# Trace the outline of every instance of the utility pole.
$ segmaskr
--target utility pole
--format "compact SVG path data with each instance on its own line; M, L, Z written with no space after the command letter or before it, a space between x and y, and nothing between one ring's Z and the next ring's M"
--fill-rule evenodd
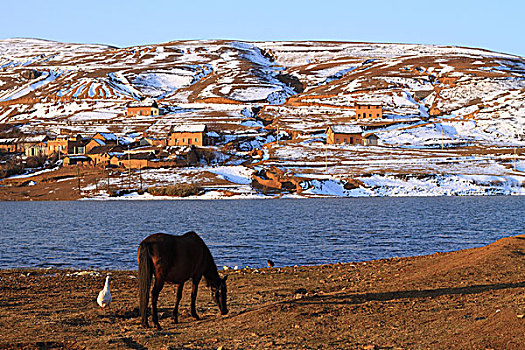
M328 172L328 145L326 142L325 147L325 170L327 174Z
M514 147L514 155L513 159L514 167L514 171L517 171L517 167L516 163L517 153L516 147Z
M141 166L139 166L139 175L140 187L141 192L142 190L142 183L141 170Z
M444 142L443 128L443 124L442 123L440 124L441 128L441 150L443 150L444 146L443 144Z
M128 146L128 173L129 177L128 182L128 189L131 189L131 163L130 158L129 143Z
M81 187L80 172L80 168L78 162L77 164L77 172L78 186L78 190L80 196L81 193Z

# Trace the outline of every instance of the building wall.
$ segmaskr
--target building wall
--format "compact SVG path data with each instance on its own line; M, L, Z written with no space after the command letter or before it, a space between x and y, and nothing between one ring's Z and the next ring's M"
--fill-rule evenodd
M29 146L25 147L24 152L26 156L31 157L42 156L47 154L47 145L44 143L38 143L40 144L36 144Z
M86 151L85 144L83 144L81 140L74 136L67 139L61 139L51 140L47 141L48 145L47 146L47 154L49 155L53 153L58 153L59 151L63 154L84 154Z
M90 164L90 162L88 160L84 159L85 160L80 160L75 158L65 157L62 164L64 166L72 166L76 165L89 166Z
M67 153L72 154L84 154L86 153L86 149L85 145L80 145L76 144L72 146L74 147L70 147L70 151Z
M92 162L93 165L98 166L104 166L109 164L109 158L111 158L105 153L102 154L89 154L88 157L91 158Z
M329 144L335 144L335 139L334 134L331 129L328 129L327 134L327 139L326 143Z
M184 146L188 145L203 146L205 145L204 134L202 133L191 133L187 132L185 133L170 133L168 140L168 146Z
M0 153L15 153L17 150L17 145L15 144L1 144L0 147Z
M54 153L59 153L66 154L68 150L68 141L65 139L57 139L55 140L49 140L47 146L47 155L50 155Z
M363 144L363 140L361 135L359 134L334 134L335 142L335 143L340 144L346 144L359 145Z
M129 116L140 115L146 116L153 115L159 115L159 109L154 107L128 107L127 110L126 114Z
M132 159L122 158L112 157L110 160L110 164L118 167L128 169L128 168L135 169L144 168L148 167L148 160L146 159Z
M377 146L378 144L378 139L374 138L364 138L363 140L363 144L366 146Z
M359 119L378 119L383 117L382 112L382 106L378 105L356 105L355 109L356 111L356 118Z
M362 134L343 134L333 133L330 128L327 133L327 144L345 144L362 145L363 143L363 139L361 135Z
M166 139L156 138L145 138L146 141L149 145L154 146L159 146L164 147L167 145L167 141Z

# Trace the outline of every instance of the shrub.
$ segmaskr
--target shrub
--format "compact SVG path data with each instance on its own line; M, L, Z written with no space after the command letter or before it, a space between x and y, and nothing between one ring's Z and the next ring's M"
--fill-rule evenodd
M48 157L42 156L35 156L33 157L28 157L26 160L26 167L29 168L40 168L44 166L46 162L47 158Z
M129 194L135 191L131 189L122 189L120 190L108 190L109 197L118 197Z
M147 192L155 196L166 196L185 197L194 195L198 195L202 191L200 187L192 184L178 184L173 186L159 187L148 187Z
M0 171L0 178L3 178L24 173L24 166L22 162L18 159L11 159L1 166Z

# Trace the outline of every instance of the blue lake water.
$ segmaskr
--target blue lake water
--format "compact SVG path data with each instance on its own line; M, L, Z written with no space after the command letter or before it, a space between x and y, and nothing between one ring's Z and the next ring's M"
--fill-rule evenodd
M279 266L361 261L382 258L420 255L483 246L503 237L524 234L525 197L507 197L345 198L321 199L238 200L125 201L23 202L0 202L0 268L47 267L93 269L136 269L136 250L141 240L150 234L158 232L178 234L193 230L201 235L210 248L218 266L263 267L269 257Z

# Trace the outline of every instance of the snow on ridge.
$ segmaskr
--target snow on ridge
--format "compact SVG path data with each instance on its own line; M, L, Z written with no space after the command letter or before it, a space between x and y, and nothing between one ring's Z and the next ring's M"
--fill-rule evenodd
M8 56L17 61L29 55L36 56L43 54L47 54L60 52L62 54L68 56L82 55L89 53L103 52L115 48L109 45L97 44L65 43L43 39L23 38L0 39L0 57L4 56Z
M418 44L372 43L338 42L328 42L316 41L296 42L284 41L282 42L271 41L267 42L253 42L257 46L271 51L276 58L278 62L286 66L298 66L315 61L320 62L327 61L342 57L368 58L373 57L393 58L397 57L420 56L440 56L444 55L457 56L471 56L476 58L491 57L514 59L521 57L504 53L495 52L482 49L461 47Z

